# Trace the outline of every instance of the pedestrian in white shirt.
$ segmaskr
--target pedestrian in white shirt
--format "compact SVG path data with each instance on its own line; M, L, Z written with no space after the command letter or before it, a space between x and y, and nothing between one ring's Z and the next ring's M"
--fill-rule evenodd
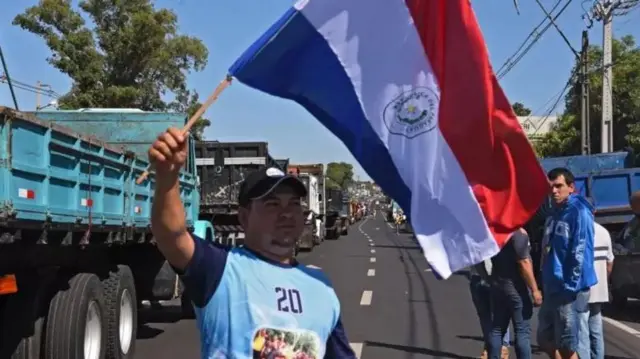
M611 235L608 230L598 223L594 223L594 266L598 282L590 290L589 308L590 314L587 322L580 322L580 340L578 353L580 358L605 359L604 338L601 309L602 303L609 302L608 278L612 269L614 258L612 247Z

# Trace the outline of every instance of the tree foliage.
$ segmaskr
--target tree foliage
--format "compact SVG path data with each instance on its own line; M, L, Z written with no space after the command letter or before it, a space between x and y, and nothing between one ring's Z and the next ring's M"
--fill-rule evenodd
M614 39L612 48L613 72L613 92L614 150L618 151L630 148L636 152L640 151L640 50L631 34L618 39ZM536 143L536 151L543 156L559 156L580 154L580 131L581 87L575 76L571 81L570 89L565 98L565 110L551 130ZM600 46L591 46L588 53L588 78L590 86L589 91L590 142L593 154L600 152L602 104L602 86L603 52ZM572 73L576 73L577 62Z
M329 188L341 189L346 190L349 185L353 182L354 171L353 170L353 165L345 162L332 162L328 163L326 171L326 186Z
M198 94L187 89L186 76L191 70L200 71L206 66L208 51L200 39L178 34L177 15L168 9L155 9L150 0L81 0L77 9L72 6L71 0L40 0L38 4L28 8L12 20L14 24L42 38L53 53L47 60L51 65L72 79L71 90L58 101L62 109L95 108L137 108L148 111L180 111L187 112L198 105ZM201 118L194 132L201 135L208 121ZM85 18L91 19L92 24L86 24ZM175 100L166 101L172 94Z
M529 116L532 112L532 110L524 106L525 105L519 102L512 103L512 107L514 111L517 116Z

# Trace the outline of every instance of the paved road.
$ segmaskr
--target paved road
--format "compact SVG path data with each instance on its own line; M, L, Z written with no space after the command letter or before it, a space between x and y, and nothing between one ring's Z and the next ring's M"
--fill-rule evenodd
M454 276L446 281L438 281L430 271L420 251L408 234L397 235L380 217L351 227L349 235L334 241L327 241L309 253L302 253L299 260L304 264L322 267L332 280L342 303L343 322L354 348L363 359L451 358L456 359L477 358L482 347L480 330L470 298L466 279L462 276ZM179 320L179 314L176 307L168 307L161 313L142 313L136 358L180 359L197 358L199 354L198 336L193 320ZM624 318L622 322L612 321L617 326L605 323L607 359L638 358L640 351L640 332L633 333L634 319ZM544 358L534 345L535 358Z

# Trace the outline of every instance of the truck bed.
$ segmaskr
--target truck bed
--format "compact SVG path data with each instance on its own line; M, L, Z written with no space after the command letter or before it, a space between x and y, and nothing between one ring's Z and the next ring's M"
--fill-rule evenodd
M554 168L561 167L568 168L573 174L584 173L597 173L605 171L626 169L625 168L633 167L632 162L633 159L628 152L615 152L611 153L606 153L590 155L581 155L558 157L540 159L540 163L544 170L547 172Z
M147 229L150 225L151 205L155 181L153 172L140 186L134 180L149 166L142 149L148 147L158 133L171 126L178 127L185 123L184 115L176 114L137 112L127 113L56 111L31 114L0 107L0 229L28 227L43 228L43 223L49 228L91 226L93 231L109 231L126 227L137 229ZM193 225L198 204L197 196L193 196L197 179L187 171L183 171L180 178L182 195L189 225ZM73 126L74 130L58 124L65 123ZM108 136L107 142L94 134ZM77 129L81 129L93 135L81 134Z

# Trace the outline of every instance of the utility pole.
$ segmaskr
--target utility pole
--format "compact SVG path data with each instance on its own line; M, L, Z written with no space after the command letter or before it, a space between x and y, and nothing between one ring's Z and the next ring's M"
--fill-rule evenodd
M591 153L590 138L589 100L588 66L588 49L589 45L588 32L583 29L582 36L582 41L581 52L579 60L579 79L581 86L581 150L583 155L587 155Z
M580 54L576 51L564 33L560 28L551 15L546 9L540 0L535 0L538 5L544 13L547 18L557 31L574 55L578 65L577 71L578 75L578 80L581 86L581 151L584 156L591 153L590 140L589 97L588 66L587 56L589 44L588 33L585 29L582 33L582 44Z
M37 81L36 86L37 89L36 94L36 110L39 110L40 106L40 92L42 85L43 84L39 81Z
M613 126L612 89L613 82L612 61L612 45L613 35L612 24L616 10L627 11L639 4L637 0L599 0L595 4L592 10L593 17L597 20L603 22L603 59L602 74L603 78L602 99L601 138L601 153L613 152L613 136L614 130Z
M612 63L612 41L613 33L612 29L613 13L611 6L603 15L603 70L602 99L601 140L601 153L613 152L613 120L612 97L612 86L613 82Z

